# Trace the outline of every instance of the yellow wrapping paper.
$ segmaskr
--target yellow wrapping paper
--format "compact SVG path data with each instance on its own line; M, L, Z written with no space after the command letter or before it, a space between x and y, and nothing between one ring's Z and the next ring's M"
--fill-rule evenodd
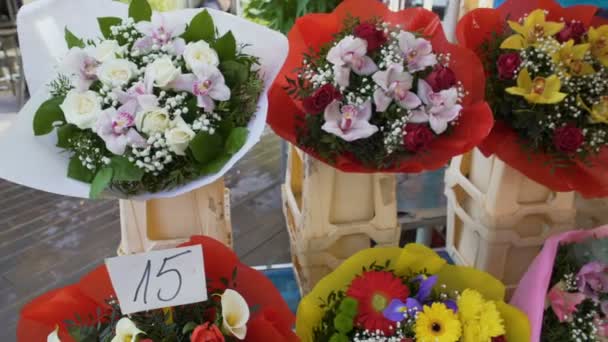
M416 244L409 244L402 248L372 248L361 251L349 258L335 270L319 281L312 291L302 299L298 307L296 322L296 332L303 342L313 342L313 328L318 325L323 316L324 310L320 308L321 299L326 299L332 291L345 290L354 278L361 274L362 268L371 265L375 260L377 265L383 265L390 260L389 269L394 270L396 274L401 276L424 271L429 274L438 274L437 286L445 283L448 291L456 290L461 291L467 288L477 290L488 300L494 301L503 318L507 332L506 337L509 342L523 342L530 341L530 326L526 315L516 308L504 303L505 287L501 282L487 273L468 267L450 265L432 250L422 245Z

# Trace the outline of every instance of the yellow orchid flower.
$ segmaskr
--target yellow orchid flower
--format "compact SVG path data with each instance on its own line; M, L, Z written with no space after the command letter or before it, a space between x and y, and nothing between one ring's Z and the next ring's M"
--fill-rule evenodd
M591 119L590 119L592 123L603 123L608 124L608 96L602 96L599 102L595 103L590 109L579 96L577 99L580 106L581 106L591 114Z
M574 40L570 40L561 46L559 51L552 56L554 63L558 63L560 62L567 68L569 73L575 75L584 75L593 74L595 71L591 65L583 61L586 53L590 48L590 44L582 44L574 45Z
M560 102L565 98L567 94L559 92L561 87L561 83L559 79L556 75L552 75L546 78L538 76L532 80L527 69L523 68L520 72L517 79L517 87L510 87L506 89L507 93L524 97L528 102L542 104L552 104Z
M535 44L540 38L550 37L561 31L565 25L564 23L552 22L547 22L545 19L545 14L543 9L536 9L529 14L524 20L523 25L513 21L508 21L509 26L517 33L509 37L501 44L500 48L505 49L514 49L519 50Z
M604 66L608 66L608 25L603 25L597 28L590 27L588 33L588 39L591 46L591 51L592 55L600 61Z

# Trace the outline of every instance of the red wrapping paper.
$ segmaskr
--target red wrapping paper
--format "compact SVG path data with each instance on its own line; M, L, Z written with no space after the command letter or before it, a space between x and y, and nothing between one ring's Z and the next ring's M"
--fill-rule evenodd
M494 154L499 158L531 179L555 191L563 192L576 191L587 198L602 197L608 196L608 148L603 148L598 155L590 157L587 164L576 160L571 167L553 169L550 165L551 159L547 154L535 153L530 159L530 153L523 148L522 142L515 131L506 124L498 121L490 134L479 147L483 154L487 156ZM595 6L582 5L563 8L556 2L552 0L535 0L527 1L509 0L495 10L486 8L473 10L465 15L459 22L456 29L456 35L459 43L477 52L479 56L483 58L480 46L483 42L491 38L493 32L502 33L507 27L507 20L516 20L526 13L538 8L549 10L548 20L557 21L562 17L567 21L576 20L581 21L586 27L593 26L598 26L606 23L606 19L594 17L597 10Z
M480 143L489 133L493 124L493 120L490 108L484 100L485 82L483 68L479 60L473 52L460 46L449 43L445 37L439 17L433 13L422 8L411 8L397 12L392 12L383 4L375 0L344 0L331 14L311 14L299 18L288 35L290 46L290 51L286 62L271 89L269 96L269 103L268 123L277 134L291 143L297 145L296 129L298 122L297 118L305 115L301 101L290 98L283 89L287 85L286 77L295 78L294 69L302 65L303 54L312 49L317 50L324 44L333 40L333 34L339 32L347 15L358 17L363 21L378 17L384 21L395 25L400 24L403 30L417 31L425 35L432 43L434 52L451 53L450 67L469 93L464 99L462 113L457 125L450 134L441 135L430 144L428 149L403 161L398 165L388 169L380 169L365 167L351 155L342 155L338 157L335 164L327 163L345 172L363 172L367 173L380 172L413 173L441 168L453 157L468 151ZM326 162L313 151L305 149L303 150L316 158Z
M209 281L207 287L224 291L226 288L219 279L223 277L231 279L234 268L237 268L236 287L229 287L239 292L251 307L255 306L259 308L252 316L247 325L248 329L245 341L257 342L278 341L299 341L292 331L295 317L271 281L258 271L241 263L233 251L214 239L201 236L193 236L190 241L180 246L202 245L203 250L206 276ZM46 341L48 335L59 325L59 338L63 341L73 341L66 332L65 320L73 320L78 314L81 318L96 317L97 309L108 310L105 300L115 295L106 267L104 265L97 268L82 278L78 283L48 292L35 299L23 307L17 329L17 340L23 342Z

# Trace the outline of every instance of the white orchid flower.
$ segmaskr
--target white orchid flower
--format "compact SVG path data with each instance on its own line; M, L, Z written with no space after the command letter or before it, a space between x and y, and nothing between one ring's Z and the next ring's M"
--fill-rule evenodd
M457 119L463 107L458 102L458 95L457 91L454 87L435 93L426 81L420 79L418 83L418 96L425 105L425 108L412 111L410 118L410 122L417 123L429 122L432 129L436 134L441 134L446 130L450 122Z
M437 61L436 55L432 53L432 47L431 42L423 38L416 38L416 36L409 32L402 31L398 36L399 46L408 69L408 71L413 72L423 70L427 67L435 65Z
M212 112L215 107L214 100L221 101L226 101L230 99L231 93L230 89L226 86L224 77L220 71L215 67L211 65L201 64L197 64L193 69L193 73L181 75L169 86L180 91L187 91L193 94L197 97L197 103L198 107L203 108L208 112Z
M341 103L335 100L325 108L324 114L325 122L321 128L325 131L335 135L349 142L368 137L372 135L378 131L378 127L370 124L369 121L372 114L371 101L367 100L362 106L347 105L341 106Z
M376 89L373 95L377 112L384 112L394 99L402 108L409 109L413 109L421 105L421 100L411 91L413 79L412 75L403 71L403 66L399 64L391 64L386 71L378 71L371 77L380 88Z
M245 338L247 331L247 327L246 325L249 319L250 313L248 304L242 296L237 292L228 288L221 297L222 317L223 318L222 329L240 340Z
M134 42L133 48L143 53L147 53L152 50L163 49L175 55L181 55L185 48L186 44L184 39L180 37L185 32L186 24L178 20L170 20L169 17L161 13L154 12L150 22L144 21L138 22L136 25L137 30L145 36Z
M137 328L133 321L132 321L127 317L123 317L117 322L116 327L116 335L112 338L111 342L130 342L135 341L136 336L140 334L144 334L146 333Z
M327 60L334 65L335 79L339 86L346 87L349 85L351 70L359 75L370 75L377 71L378 67L370 57L366 55L367 51L367 41L360 38L356 38L352 36L346 36L335 46L330 49L327 56Z
M47 338L47 342L61 342L61 341L58 335L59 328L56 324L55 330L48 335Z
M63 60L60 68L61 72L69 76L76 89L81 92L89 89L93 82L97 80L97 70L99 63L94 57L90 55L88 51L78 47L74 47L68 51Z

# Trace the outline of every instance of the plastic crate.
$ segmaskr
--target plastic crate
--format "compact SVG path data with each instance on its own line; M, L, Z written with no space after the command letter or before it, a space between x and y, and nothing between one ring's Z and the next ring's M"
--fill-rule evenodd
M298 281L302 292L307 293L317 281L337 267L340 263L358 251L376 245L384 246L399 245L400 227L397 220L396 176L387 174L362 174L341 172L303 153L291 145L289 152L286 182L282 188L284 213L290 237L292 258Z
M574 228L576 214L574 193L561 193L555 192L531 180L493 156L486 159L476 148L471 154L454 158L446 172L447 220L446 249L456 264L471 266L488 272L504 282L509 290L514 289L543 244L546 238L556 233Z
M172 198L143 201L120 200L121 241L118 251L119 255L131 254L174 247L189 240L192 235L205 235L217 239L232 248L232 230L230 216L230 201L229 190L224 187L224 180L220 179L214 183L185 194Z

